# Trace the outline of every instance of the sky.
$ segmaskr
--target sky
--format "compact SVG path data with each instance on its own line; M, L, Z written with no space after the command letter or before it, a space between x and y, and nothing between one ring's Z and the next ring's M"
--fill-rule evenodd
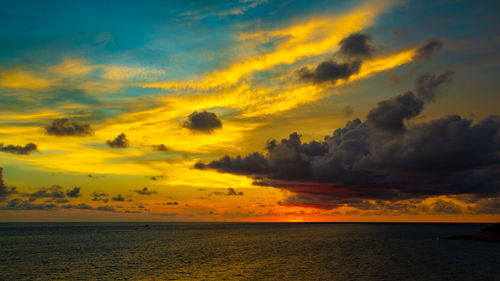
M382 222L498 222L500 218L500 98L498 78L500 74L500 9L498 1L350 1L242 0L238 1L5 1L0 4L0 168L0 221L123 221Z

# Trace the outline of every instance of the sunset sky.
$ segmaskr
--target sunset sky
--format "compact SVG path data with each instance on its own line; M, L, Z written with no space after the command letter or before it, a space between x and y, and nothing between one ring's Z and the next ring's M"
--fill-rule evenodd
M0 221L247 221L284 222L319 221L500 222L500 33L499 1L295 1L249 0L231 1L178 1L3 1L0 5L0 161L4 177L0 185Z

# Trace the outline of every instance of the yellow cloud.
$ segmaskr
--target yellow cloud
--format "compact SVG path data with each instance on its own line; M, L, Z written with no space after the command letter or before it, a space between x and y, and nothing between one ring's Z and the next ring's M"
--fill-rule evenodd
M7 88L13 88L35 90L46 90L52 87L66 87L80 89L84 90L90 93L112 93L117 91L126 86L130 85L127 81L134 79L141 79L146 81L157 78L165 73L164 70L139 67L132 67L116 65L92 64L85 59L66 57L58 64L48 66L41 70L35 70L27 71L21 68L0 70L0 87ZM95 74L101 74L97 77L90 76L94 71L99 71Z
M65 58L61 63L57 65L49 66L47 70L52 73L58 77L63 78L74 78L86 75L88 74L96 68L94 65L90 65L86 60L82 59Z
M416 49L408 49L395 54L370 60L364 62L358 74L353 75L349 78L347 82L350 82L371 75L371 74L389 70L399 66L413 61L416 53ZM341 81L337 83L339 84L346 83Z
M333 18L315 19L305 23L301 23L285 29L269 32L260 33L246 36L268 39L283 36L288 37L277 46L275 50L266 54L251 57L236 63L226 69L214 72L206 75L198 80L174 81L155 83L140 83L139 86L150 88L182 88L186 87L206 89L216 87L233 85L239 81L244 77L256 71L262 71L276 66L282 64L290 64L302 58L310 56L319 55L336 49L339 42L345 37L350 34L373 24L375 18L391 5L391 1L371 1L353 10L345 15L338 16Z
M280 86L255 86L252 88L248 83L242 83L237 86L224 89L220 89L218 93L171 98L164 99L167 102L171 102L184 112L217 107L223 107L236 109L243 111L236 117L241 118L247 118L273 114L289 110L303 104L311 103L325 96L325 88L332 87L327 83L320 85L298 84L293 83L284 83ZM384 56L365 61L361 68L359 73L352 76L347 80L340 80L333 86L338 86L358 80L380 72L389 70L412 61L415 54L415 49L411 49L402 51L398 53ZM283 80L292 80L296 74L292 73L287 77L282 77ZM176 114L172 111L169 111L170 114Z
M310 84L284 83L280 86L257 86L251 87L247 82L243 82L234 87L218 89L216 93L204 90L195 91L192 95L180 95L184 92L179 90L179 95L163 98L164 105L143 111L126 114L117 119L111 120L103 128L101 132L107 132L110 136L121 132L130 132L138 139L146 137L150 140L167 145L172 145L178 150L203 153L220 150L242 150L237 144L242 141L247 133L258 128L262 123L245 120L245 123L228 120L223 120L223 128L210 135L194 135L188 130L179 128L180 123L193 111L215 108L225 108L225 112L232 111L236 118L241 119L270 115L289 110L298 106L316 101L331 93L324 88L333 87L329 84L318 85ZM346 80L339 80L334 87L370 76L381 71L385 71L412 61L415 51L411 49L365 61L359 73ZM289 76L282 79L291 79Z
M104 73L101 77L108 80L122 80L126 79L135 78L146 79L156 77L164 74L165 72L164 70L156 69L151 69L140 67L115 66L103 66Z
M19 69L13 70L8 70L0 72L0 87L9 88L19 88L37 90L46 89L51 86L51 82L47 79L37 76L37 74L29 72Z
M43 120L48 120L52 119L61 118L82 117L86 115L82 114L70 114L63 111L47 110L41 110L28 113L12 113L14 112L0 114L0 124L5 123L18 123L16 124L31 122L35 122ZM81 107L70 107L67 109L79 108L83 108Z

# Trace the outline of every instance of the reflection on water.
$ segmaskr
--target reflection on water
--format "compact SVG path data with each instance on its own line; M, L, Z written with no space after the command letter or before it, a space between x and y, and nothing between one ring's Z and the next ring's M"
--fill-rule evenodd
M142 224L106 223L68 224L0 224L0 280L54 280L66 278L88 280L300 280L499 280L500 272L500 244L476 241L438 240L440 236L475 232L485 225L477 224L220 224L186 223Z

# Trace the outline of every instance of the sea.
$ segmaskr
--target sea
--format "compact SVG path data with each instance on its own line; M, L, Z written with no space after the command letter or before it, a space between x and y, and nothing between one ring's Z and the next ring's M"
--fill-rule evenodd
M365 280L369 281L386 280L465 280L469 281L488 280L500 281L500 243L462 240L443 240L438 237L475 232L488 224L358 223L147 223L49 223L0 223L0 280L282 280Z

